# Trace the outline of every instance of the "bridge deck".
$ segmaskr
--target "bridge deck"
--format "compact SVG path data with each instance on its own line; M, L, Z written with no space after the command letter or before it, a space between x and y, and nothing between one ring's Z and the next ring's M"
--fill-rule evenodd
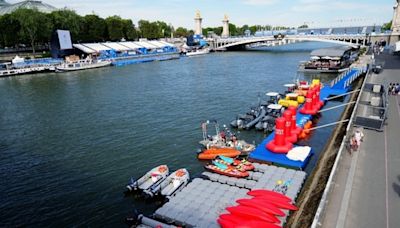
M285 154L280 154L274 153L267 149L266 150L266 145L275 137L275 131L268 136L263 141L250 155L249 158L256 161L260 162L271 163L277 165L291 167L298 169L304 169L314 152L312 151L305 161L294 161L287 158ZM350 71L339 81L331 88L330 86L326 86L321 89L320 98L322 100L324 100L330 96L333 96L345 93L350 89L350 86L344 88L344 82L359 72L360 71L355 69ZM302 128L306 122L312 119L312 115L306 115L299 113L299 108L297 112L297 119L296 124Z

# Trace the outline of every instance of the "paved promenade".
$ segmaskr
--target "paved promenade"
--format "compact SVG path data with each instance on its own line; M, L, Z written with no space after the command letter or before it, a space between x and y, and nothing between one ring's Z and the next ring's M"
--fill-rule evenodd
M400 96L389 96L389 108L387 124L383 132L379 132L371 130L363 130L365 137L359 151L354 153L351 157L347 152L343 157L340 164L338 173L335 179L335 183L327 205L324 218L321 222L321 227L374 227L400 227L400 106ZM366 81L370 83L376 83L387 84L391 82L400 82L400 57L383 54L376 58L380 61L385 61L384 71L377 75L373 74Z

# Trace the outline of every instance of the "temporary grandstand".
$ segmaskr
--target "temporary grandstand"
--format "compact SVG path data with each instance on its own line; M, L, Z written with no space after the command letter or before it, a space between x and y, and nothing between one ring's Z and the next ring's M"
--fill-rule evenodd
M141 62L145 62L159 60L165 60L179 58L179 54L176 46L170 43L162 41L154 41L143 40L139 41L110 42L96 43L87 43L73 44L74 48L83 55L87 55L94 56L99 59L106 59L111 60L113 64L118 66Z
M74 48L78 49L86 54L94 54L101 55L102 52L107 51L113 51L119 54L127 53L132 54L145 54L157 52L165 52L176 51L176 46L170 43L162 41L126 41L124 42L115 42L93 43L89 43L73 44Z

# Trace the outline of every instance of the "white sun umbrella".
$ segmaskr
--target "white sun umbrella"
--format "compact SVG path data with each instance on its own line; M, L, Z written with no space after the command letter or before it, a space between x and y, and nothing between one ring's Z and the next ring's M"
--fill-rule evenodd
M313 56L309 59L314 60L319 60L321 58L317 56Z
M322 57L322 59L331 59L333 58L329 56L326 56Z

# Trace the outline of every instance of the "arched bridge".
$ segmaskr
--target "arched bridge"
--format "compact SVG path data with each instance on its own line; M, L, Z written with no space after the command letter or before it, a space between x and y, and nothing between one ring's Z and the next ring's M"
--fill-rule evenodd
M369 38L368 36L359 34L353 35L349 35L343 34L345 35L287 35L282 38L277 38L273 36L251 37L240 37L220 38L209 40L207 41L211 44L211 48L217 51L222 50L242 49L249 45L253 47L258 46L275 46L284 45L296 42L303 42L308 41L323 42L332 43L351 46L356 47L362 45L367 45Z

